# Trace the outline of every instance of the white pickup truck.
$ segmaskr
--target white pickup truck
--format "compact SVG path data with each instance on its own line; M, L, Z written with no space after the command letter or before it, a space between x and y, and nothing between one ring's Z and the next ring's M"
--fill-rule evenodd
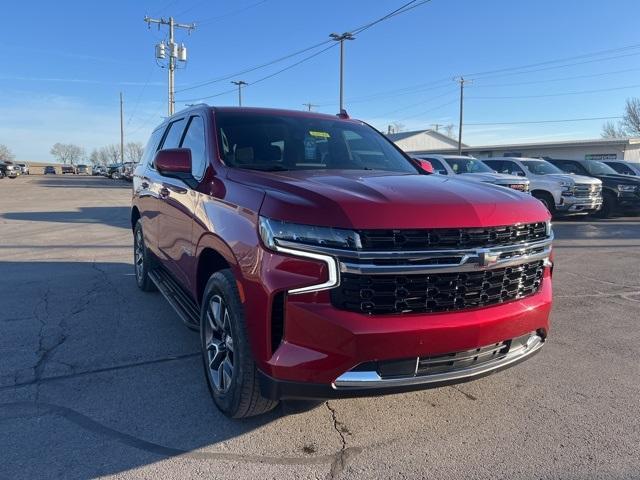
M602 182L596 178L570 174L565 173L554 165L542 159L515 157L482 158L483 162L495 171L528 178L530 182L531 194L543 203L552 214L565 214L594 213L602 207Z
M416 159L429 161L433 167L434 173L442 175L459 175L458 178L472 181L492 184L506 187L523 192L529 192L530 188L530 183L528 179L518 176L507 174L497 173L479 160L473 157L465 156L430 154L413 155Z

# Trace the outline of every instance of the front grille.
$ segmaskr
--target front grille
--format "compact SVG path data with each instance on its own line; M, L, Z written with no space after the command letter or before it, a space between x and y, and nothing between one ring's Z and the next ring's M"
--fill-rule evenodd
M368 275L342 274L340 286L330 291L332 302L336 308L368 314L430 313L455 311L498 304L535 294L541 287L544 261L537 261L516 266L483 271L408 275Z
M596 196L600 194L602 189L601 185L593 184L577 184L574 188L574 197L591 197Z
M359 230L363 250L391 250L395 251L435 249L459 249L515 245L543 240L548 236L545 222L495 227L477 228L431 229L397 230Z

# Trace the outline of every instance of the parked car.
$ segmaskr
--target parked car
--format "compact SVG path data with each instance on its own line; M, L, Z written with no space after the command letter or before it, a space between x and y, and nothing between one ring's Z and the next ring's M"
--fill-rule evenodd
M76 172L75 173L79 175L89 175L89 170L88 166L83 164L79 164L76 168Z
M25 163L18 163L16 164L20 169L21 174L28 175L29 175L30 171L29 170L29 165Z
M512 175L507 175L494 172L493 170L476 158L467 156L446 155L426 154L416 155L417 158L429 161L433 167L435 173L442 175L455 175L459 178L472 181L492 184L510 188L523 192L529 192L529 181L525 178Z
M596 214L605 218L617 213L630 212L635 213L640 212L640 179L629 175L621 175L603 162L591 160L546 159L565 172L577 175L590 176L601 180L603 188L603 204L601 209Z
M61 166L61 173L64 174L75 174L77 173L76 168L72 165L68 165L64 164L62 165Z
M107 166L107 177L114 179L121 179L123 175L123 168L122 164L112 164Z
M593 213L600 209L602 204L602 182L594 177L567 174L552 164L542 159L514 157L484 158L482 161L496 172L526 177L531 181L530 186L531 194L545 205L552 214L560 214Z
M11 178L15 178L19 175L19 171L17 167L11 162L7 161L0 161L0 171L2 174L2 178L7 177Z
M133 173L135 169L136 165L134 162L125 162L122 166L122 176L125 180L130 181L132 181Z
M552 271L550 258L552 234L548 209L530 195L441 175L428 175L415 166L410 158L379 132L360 121L309 112L197 105L172 116L154 130L134 175L131 223L134 234L135 279L143 291L158 289L187 325L199 330L205 376L215 404L229 417L246 417L271 410L279 398L334 398L382 394L447 385L477 378L523 361L539 351L548 335Z
M601 160L602 163L604 163L620 174L627 175L636 176L640 176L640 164L636 163L627 162L620 160Z
M106 174L106 169L104 166L100 165L93 165L91 171L92 175L97 176L105 176Z
M44 172L43 172L45 175L50 174L55 174L57 173L54 166L45 166L44 168Z

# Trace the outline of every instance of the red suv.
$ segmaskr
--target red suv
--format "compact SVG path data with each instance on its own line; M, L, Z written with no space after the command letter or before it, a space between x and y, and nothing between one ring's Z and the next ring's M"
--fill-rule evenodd
M334 398L383 394L440 386L474 379L526 360L541 348L547 335L552 292L550 213L532 196L498 186L472 183L430 174L376 130L358 120L313 113L251 108L219 108L200 105L173 115L154 131L134 175L131 223L134 233L135 272L138 286L145 291L159 289L189 327L199 331L206 379L216 405L230 417L244 417L268 411L284 398Z

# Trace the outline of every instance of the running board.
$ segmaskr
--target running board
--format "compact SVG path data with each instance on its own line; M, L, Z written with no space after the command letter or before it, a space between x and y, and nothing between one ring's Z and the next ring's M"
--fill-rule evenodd
M198 306L184 290L172 277L167 271L160 267L149 271L149 277L188 328L195 330L199 330L200 320L200 314Z

